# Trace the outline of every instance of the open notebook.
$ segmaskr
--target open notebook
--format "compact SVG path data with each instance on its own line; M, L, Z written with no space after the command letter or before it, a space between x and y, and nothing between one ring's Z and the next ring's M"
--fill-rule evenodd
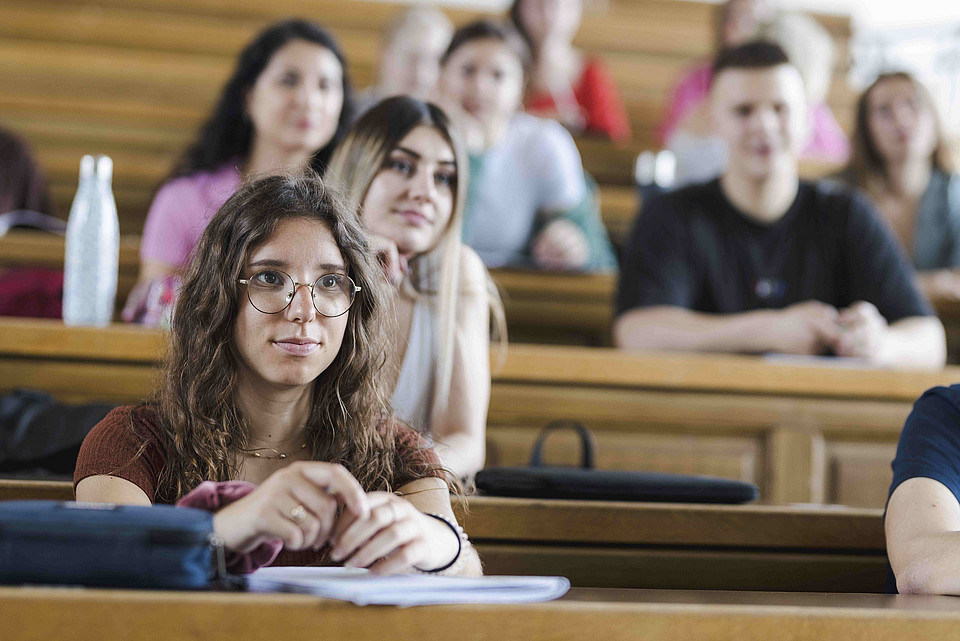
M328 598L349 601L358 605L386 605L409 606L468 603L519 603L549 601L560 597L566 593L570 586L569 580L564 577L515 576L491 576L472 578L435 576L416 574L410 575L376 576L362 569L319 567L266 567L247 576L247 587L252 592L292 592L312 594Z

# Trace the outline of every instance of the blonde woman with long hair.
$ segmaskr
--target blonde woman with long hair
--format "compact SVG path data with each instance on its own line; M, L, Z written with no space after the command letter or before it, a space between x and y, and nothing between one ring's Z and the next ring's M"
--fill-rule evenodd
M468 163L463 145L446 114L435 105L407 97L394 97L381 102L356 122L331 160L327 176L341 183L350 207L358 213L387 276L395 288L395 352L388 382L393 381L391 405L397 416L431 437L445 467L461 477L468 477L484 466L485 428L490 388L489 354L491 315L502 330L502 305L476 252L460 243Z

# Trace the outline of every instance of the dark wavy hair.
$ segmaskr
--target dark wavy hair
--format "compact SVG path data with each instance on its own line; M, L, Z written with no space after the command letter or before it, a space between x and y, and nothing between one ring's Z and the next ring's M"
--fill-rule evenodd
M317 175L265 177L241 187L215 214L201 237L176 304L171 327L170 346L156 403L166 461L156 499L172 502L205 480L221 481L236 478L242 448L247 447L248 425L237 403L240 358L233 337L240 306L248 302L237 282L250 253L269 239L282 221L298 218L319 221L329 229L346 262L351 278L362 288L348 314L343 342L335 359L315 381L306 433L313 460L336 462L346 467L366 491L392 490L394 478L421 478L433 470L425 463L404 461L397 455L395 422L388 413L381 377L388 342L382 319L390 298L379 267L370 253L355 213L345 208L339 195L327 188Z
M445 64L456 50L465 45L478 40L495 40L505 45L520 61L525 77L529 76L532 64L532 54L526 39L512 25L507 22L488 19L482 19L470 23L456 30L447 49L441 57L441 65Z
M245 97L276 52L292 40L303 40L319 45L334 54L343 69L343 102L336 131L327 145L314 154L311 164L316 173L322 174L333 151L345 134L353 118L353 94L345 58L334 37L320 26L302 19L292 19L272 25L264 30L240 53L235 69L223 89L212 113L201 128L198 137L187 149L167 179L212 169L234 157L247 157L251 148L253 130L252 125L244 115Z

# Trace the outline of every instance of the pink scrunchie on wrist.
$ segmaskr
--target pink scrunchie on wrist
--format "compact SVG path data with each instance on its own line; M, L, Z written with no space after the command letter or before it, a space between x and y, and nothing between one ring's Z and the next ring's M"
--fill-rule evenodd
M257 486L244 481L232 481L220 482L204 481L176 502L177 506L189 507L214 512L244 497L254 490ZM282 541L277 538L265 541L249 552L243 553L226 549L226 569L233 574L247 574L273 562L283 547Z

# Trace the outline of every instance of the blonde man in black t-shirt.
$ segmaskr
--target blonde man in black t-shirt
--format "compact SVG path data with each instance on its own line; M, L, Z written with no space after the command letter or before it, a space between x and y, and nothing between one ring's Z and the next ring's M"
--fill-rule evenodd
M710 103L715 130L728 143L729 169L718 180L681 189L646 203L623 255L614 333L616 344L625 348L758 353L829 354L864 358L873 364L937 368L945 361L944 329L917 287L914 272L895 241L863 196L836 186L799 180L797 159L805 140L808 122L803 81L782 50L772 43L754 42L721 53L716 60Z

